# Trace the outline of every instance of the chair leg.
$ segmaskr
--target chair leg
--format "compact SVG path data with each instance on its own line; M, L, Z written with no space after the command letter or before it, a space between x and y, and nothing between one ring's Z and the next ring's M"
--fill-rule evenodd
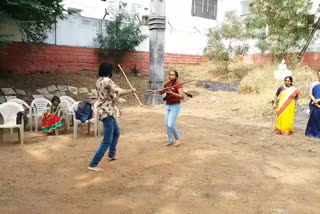
M66 133L69 129L68 124L68 120L69 119L65 118L64 122L65 128Z
M4 129L0 129L0 143L3 143L4 133Z
M95 121L94 126L94 133L96 138L98 136L98 132L97 134L98 131L97 126L97 124L98 126L97 121Z
M70 115L70 126L74 126L75 122L74 124L74 119L73 115Z
M67 119L65 115L62 120L61 118L61 121L63 121L64 130L67 131L68 130Z
M38 129L38 119L40 119L36 116L34 117L35 119L35 130L37 133Z
M101 133L104 129L103 124L104 123L100 122L100 130L99 134L101 137Z
M100 137L100 122L98 119L96 126L97 124L97 137Z
M19 129L18 132L18 139L20 142L22 146L24 143L24 128L22 127L17 128Z
M29 123L30 130L32 133L33 123L33 118L34 117L30 116Z
M78 123L77 125L74 121L74 139L77 139L78 135L78 133L76 132L78 132L77 128L78 130Z
M10 134L13 134L14 130L13 132L13 128L10 128Z
M23 125L20 129L21 141L21 145L25 144L24 143L24 128Z
M90 134L90 125L91 125L89 121L88 126L88 134Z
M70 124L69 117L66 113L65 117L66 127L67 130L71 129L70 128Z
M18 141L22 142L21 141L21 128L18 128Z
M25 144L24 143L24 120L22 120L22 121L19 132L20 133L20 137L21 145Z

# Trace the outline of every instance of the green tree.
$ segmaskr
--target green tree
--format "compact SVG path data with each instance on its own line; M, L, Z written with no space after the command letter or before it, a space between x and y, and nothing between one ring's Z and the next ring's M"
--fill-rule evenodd
M143 40L148 37L142 33L140 28L141 24L135 18L133 15L131 15L124 11L119 11L116 16L114 21L110 22L106 24L106 33L98 33L96 38L96 42L98 43L101 50L101 54L106 56L111 51L116 51L120 52L127 51L134 51L136 46L138 46Z
M248 53L249 45L243 41L246 39L246 31L241 19L238 15L237 17L235 10L226 12L224 21L221 26L209 30L208 37L207 45L204 51L205 56L210 60L216 61L221 69L228 71L228 67L230 63L234 60L236 56Z
M47 31L51 29L56 20L64 18L63 12L65 11L62 4L62 0L2 0L0 3L0 19L7 18L11 18L16 21L22 37L23 41L28 42L33 42L40 43L44 41L47 37Z
M253 0L253 4L250 15L247 18L245 22L250 36L258 40L256 46L263 52L269 50L272 54L278 58L282 58L288 54L296 52L304 45L312 28L314 21L314 17L310 15L310 10L313 4L308 0Z

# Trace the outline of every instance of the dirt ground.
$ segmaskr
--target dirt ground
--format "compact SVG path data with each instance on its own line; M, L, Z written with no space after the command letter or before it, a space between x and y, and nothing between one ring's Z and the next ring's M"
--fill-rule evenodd
M177 126L181 136L182 146L177 148L163 146L166 140L164 121L164 106L149 108L133 107L122 107L122 117L119 121L121 132L117 153L119 160L110 162L105 157L100 165L106 171L99 173L87 171L87 166L94 154L101 140L85 133L85 126L81 131L80 138L74 141L72 131L63 132L58 136L47 136L40 133L26 132L24 147L18 143L16 134L5 135L5 143L0 145L0 213L117 213L121 214L130 213L153 214L206 213L237 214L241 213L282 214L320 213L320 141L305 137L303 129L295 129L294 136L289 137L277 136L271 133L271 121L248 120L240 115L229 106L224 106L224 97L216 95L219 102L211 100L212 93L202 89L198 89L199 95L183 103Z

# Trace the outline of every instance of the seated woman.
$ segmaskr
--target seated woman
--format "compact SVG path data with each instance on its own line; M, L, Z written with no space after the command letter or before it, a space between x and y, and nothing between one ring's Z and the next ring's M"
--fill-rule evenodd
M275 128L275 132L276 134L287 135L292 135L293 131L293 127L294 121L296 100L298 99L298 94L301 92L293 86L293 80L291 76L287 76L284 80L285 85L278 88L274 100L274 109L278 108L277 109L277 118ZM276 104L279 97L279 103L277 108Z
M58 135L58 130L57 128L62 126L62 122L60 119L60 108L59 103L60 105L60 101L59 97L55 96L54 96L52 100L52 104L50 107L49 111L46 113L44 115L42 119L42 127L41 131L47 132L49 134L53 133L55 130L56 135Z
M306 129L305 135L310 137L319 138L320 138L320 69L317 73L318 79L318 81L313 82L310 87L309 96L311 100L309 105L310 111L310 115Z

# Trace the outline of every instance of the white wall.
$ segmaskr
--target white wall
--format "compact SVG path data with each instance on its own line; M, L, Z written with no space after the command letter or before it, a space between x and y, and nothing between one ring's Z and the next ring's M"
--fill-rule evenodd
M101 32L105 27L105 21L84 17L79 16L75 15L73 16L69 16L69 18L65 20L60 21L57 23L56 38L56 44L61 45L75 46L88 47L96 47L96 44L94 43L94 39L97 35L97 33ZM55 43L50 43L53 44Z
M167 53L194 54L198 55L202 53L207 41L206 35L209 29L217 25L222 22L225 12L232 9L239 10L240 8L240 0L218 0L217 16L217 20L207 19L199 17L194 17L191 15L192 7L192 0L166 0L166 15L167 21L166 38L166 45L165 49ZM87 1L71 0L65 0L66 7L75 7L83 10L81 13L82 15L100 18L104 15L104 11L106 8L110 12L116 9L121 1L127 3L126 8L131 11L135 11L132 8L141 16L150 14L150 0L110 0L106 2L102 2L98 0ZM57 44L69 44L74 45L94 47L93 43L89 41L85 42L85 38L75 35L76 39L68 38L60 39ZM147 38L136 50L141 51L149 51L149 41ZM59 23L57 32L60 36L59 29L64 27L64 31L69 32L70 28L66 26L71 26L76 23L66 23ZM82 29L81 32L85 32L83 37L94 36L92 31ZM142 28L145 34L149 33L147 26ZM112 20L112 13L105 18ZM78 28L70 32L77 32Z
M97 36L98 31L99 32L105 31L105 25L108 21L85 17L77 15L72 15L63 20L58 20L57 24L51 28L53 29L47 33L48 38L45 41L45 43L50 44L86 47L97 47L93 39ZM22 41L20 33L16 24L13 20L1 20L0 25L0 34L13 35L7 38L8 41L18 42Z
M167 28L165 42L166 40L165 52L169 53L184 54L201 55L206 45L207 38L206 36L208 29L218 25L223 19L225 11L240 8L240 0L218 0L217 20L208 19L191 16L192 4L192 0L166 0L166 6ZM86 47L97 47L94 40L98 32L105 32L105 21L98 19L75 15L71 15L66 19L58 21L51 32L48 32L48 39L44 42L51 44ZM68 6L73 7L77 7L83 10L82 14L90 15L96 8L95 15L98 17L104 14L104 2L96 0L88 1L79 1L67 0ZM14 34L11 41L21 41L18 29L13 21L8 21L1 25L0 33ZM145 10L149 5L148 0L140 1L141 5L137 6L138 0L127 0L128 3L132 3L133 5L141 15L150 14ZM149 39L147 39L135 49L138 51L149 51ZM147 36L149 33L148 26L143 26L142 30ZM131 5L128 4L127 8L132 8Z

